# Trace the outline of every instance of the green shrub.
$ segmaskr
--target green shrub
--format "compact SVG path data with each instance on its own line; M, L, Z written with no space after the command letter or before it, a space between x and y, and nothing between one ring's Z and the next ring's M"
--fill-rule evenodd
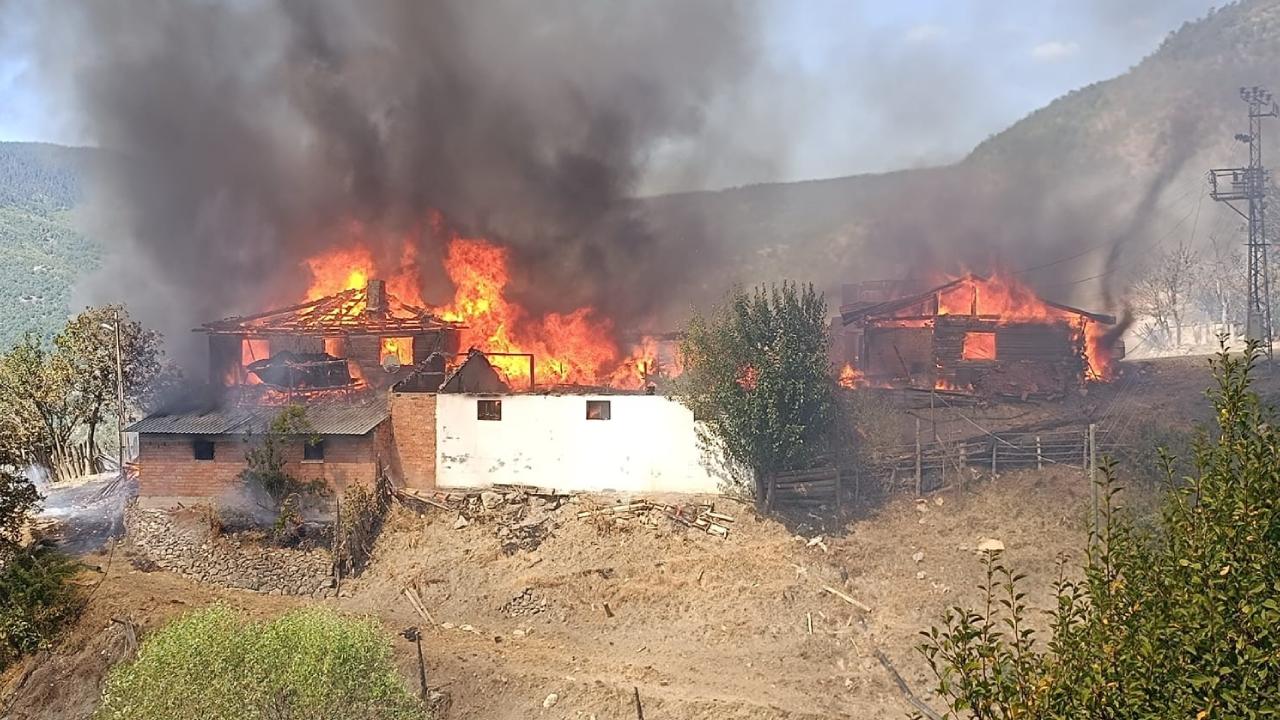
M174 720L185 718L208 720L247 720L285 718L375 720L428 717L420 703L408 691L392 665L390 643L373 620L346 618L320 608L297 609L269 622L249 622L225 606L214 606L187 614L158 631L143 643L136 660L113 671L108 679L102 705L95 716L100 720Z
M66 624L75 617L80 607L81 591L71 581L79 571L79 564L64 555L50 550L22 550L7 555L0 570L0 670L7 666L23 654L47 647Z
M942 625L927 632L921 650L932 669L949 718L1258 718L1280 716L1280 438L1273 415L1250 389L1250 376L1256 350L1241 359L1222 354L1214 362L1218 386L1211 392L1218 428L1196 440L1192 476L1175 483L1171 464L1166 463L1167 491L1159 523L1151 528L1135 525L1130 514L1113 506L1117 491L1108 468L1102 496L1102 529L1092 540L1081 580L1058 579L1056 608L1051 615L1052 636L1043 651L1036 647L1036 634L1027 627L1020 576L1004 568L997 557L988 558L985 608L978 612L956 608L946 614Z

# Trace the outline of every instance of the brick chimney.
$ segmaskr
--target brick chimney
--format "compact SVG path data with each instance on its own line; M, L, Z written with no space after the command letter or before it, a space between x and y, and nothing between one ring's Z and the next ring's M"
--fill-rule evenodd
M376 317L385 317L387 312L387 298L386 294L385 281L377 279L371 279L367 281L366 290L366 314Z

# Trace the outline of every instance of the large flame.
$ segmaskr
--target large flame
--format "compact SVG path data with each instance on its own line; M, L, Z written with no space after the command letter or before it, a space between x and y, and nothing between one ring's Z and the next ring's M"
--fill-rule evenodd
M482 239L456 237L450 242L444 267L455 287L454 301L438 312L443 319L465 323L462 339L462 347L475 347L489 353L533 354L535 362L536 384L558 384L612 385L641 388L655 368L656 350L642 343L625 357L612 337L612 324L589 307L578 308L568 313L551 313L535 318L507 297L506 288L509 281L508 256L506 249ZM529 364L526 357L491 355L488 360L514 384L529 383Z
M416 246L405 238L397 267L384 267L375 261L360 225L353 225L350 243L308 259L304 263L312 278L305 300L314 300L347 290L365 287L370 278L385 278L388 292L404 304L428 309L442 319L462 323L461 349L473 347L490 354L488 359L514 387L521 388L530 385L528 354L533 356L537 385L574 384L642 388L660 374L671 376L679 373L678 362L659 362L658 343L648 337L624 354L613 338L613 324L589 306L567 312L534 316L506 295L510 276L508 250L481 238L451 237L443 266L456 291L450 304L432 309L422 299L418 278ZM409 339L385 338L381 348L383 357L394 356L404 365L412 362Z
M1067 325L1081 342L1085 363L1086 380L1109 381L1114 371L1114 362L1106 336L1108 329L1104 324L1079 313L1046 302L1028 287L1011 276L998 273L986 278L966 274L958 283L936 294L936 315L969 315L995 321L996 325L1028 323L1061 323ZM966 332L962 348L962 358L966 360L996 360L998 351L994 332ZM929 327L934 323L932 299L902 311L903 318L891 320L894 327ZM839 385L849 388L867 385L866 378L858 368L846 364L838 375ZM946 390L964 390L939 377L935 387Z
M997 273L988 278L969 275L960 283L946 292L939 294L939 314L971 314L997 318L1000 324L1036 322L1066 323L1083 338L1084 352L1089 380L1109 380L1113 370L1113 360L1104 339L1107 329L1102 323L1066 309L1047 303L1028 287L1007 274ZM976 338L972 349L966 341L965 353L974 352L974 359L986 359L985 354L989 352L994 356L994 337ZM989 341L992 347L983 346Z

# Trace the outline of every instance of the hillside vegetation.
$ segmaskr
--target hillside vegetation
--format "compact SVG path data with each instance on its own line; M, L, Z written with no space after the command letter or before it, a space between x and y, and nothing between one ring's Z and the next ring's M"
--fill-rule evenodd
M29 331L47 338L62 325L70 313L69 302L73 285L82 274L99 266L100 249L72 226L72 211L80 199L83 164L89 151L32 143L0 143L0 306L7 310L0 317L0 348L7 348Z

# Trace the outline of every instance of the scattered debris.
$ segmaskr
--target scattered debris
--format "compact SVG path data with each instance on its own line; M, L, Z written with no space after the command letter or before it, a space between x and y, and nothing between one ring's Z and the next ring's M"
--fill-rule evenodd
M915 576L917 580L921 580L925 579L926 575L926 571L918 571Z
M538 614L547 609L547 600L537 597L531 588L527 588L519 594L501 606L500 611L508 617L520 617Z
M806 547L818 547L822 549L824 553L829 553L829 548L824 541L824 536L819 535L807 541Z
M916 563L920 563L924 558L924 551L918 551L912 555L912 560Z
M639 499L608 506L588 508L577 513L577 518L590 520L600 525L601 519L615 525L639 518L645 525L656 526L653 515L662 514L677 524L702 531L723 538L727 538L729 528L723 523L734 523L734 517L715 511L714 505L706 504L672 505L652 502L647 500Z
M457 530L462 529L467 527L471 524L469 520L463 515L459 515L457 519L453 525L453 529Z
M985 538L980 538L980 539L977 545L977 551L989 553L1003 551L1005 548L1003 542L997 539Z
M413 608L431 627L437 624L434 619L424 606L416 590L405 587L403 593Z
M542 704L544 709L548 709L552 707L557 703L559 698L558 694L553 692L547 695Z

